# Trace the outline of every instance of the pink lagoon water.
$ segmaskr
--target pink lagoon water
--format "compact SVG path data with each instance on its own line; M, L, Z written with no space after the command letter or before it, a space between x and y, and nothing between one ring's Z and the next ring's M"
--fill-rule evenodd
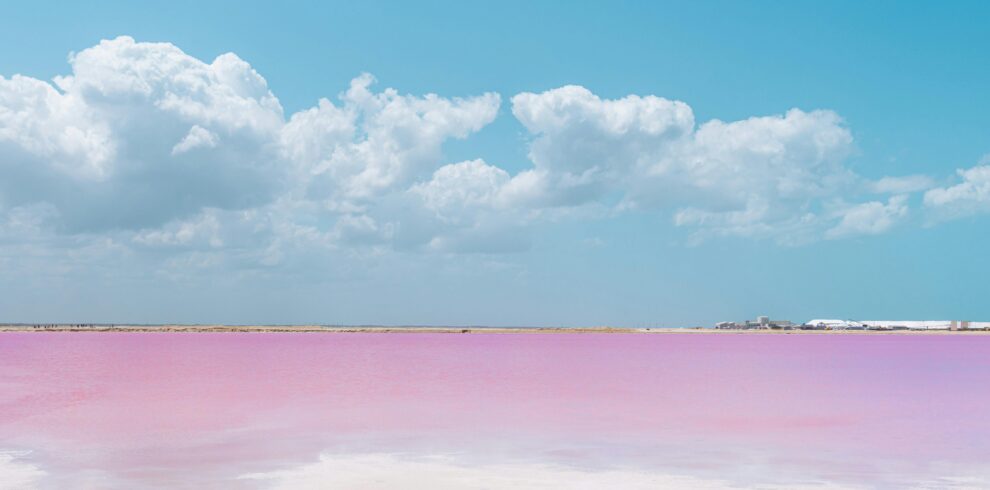
M0 334L0 488L649 488L986 488L990 481L990 337L972 336L520 334L6 333Z

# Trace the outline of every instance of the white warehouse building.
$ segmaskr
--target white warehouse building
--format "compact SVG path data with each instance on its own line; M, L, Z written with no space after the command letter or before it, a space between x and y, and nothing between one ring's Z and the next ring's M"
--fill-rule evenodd
M902 320L898 321L884 320L861 321L866 327L891 329L900 328L904 328L912 330L979 330L990 329L990 322L980 322L949 320L921 321L912 321Z
M980 322L949 320L930 320L926 321L908 320L867 320L863 321L853 320L823 319L812 319L804 324L816 328L823 328L836 330L847 329L865 329L910 330L986 330L990 329L990 322Z

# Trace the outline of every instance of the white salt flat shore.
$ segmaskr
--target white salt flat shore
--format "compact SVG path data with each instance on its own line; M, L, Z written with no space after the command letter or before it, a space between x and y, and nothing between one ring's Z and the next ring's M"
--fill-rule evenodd
M178 324L148 325L62 324L0 324L0 332L121 332L189 333L402 333L501 334L651 334L777 335L990 335L990 331L978 330L803 330L750 329L718 329L699 327L667 328L581 327L443 327L421 326L335 326L313 325L206 325Z

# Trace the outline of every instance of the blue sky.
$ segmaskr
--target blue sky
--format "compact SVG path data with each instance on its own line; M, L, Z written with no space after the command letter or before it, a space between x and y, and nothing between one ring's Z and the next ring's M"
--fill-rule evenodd
M106 2L91 5L7 4L0 25L0 167L0 311L6 321L596 325L695 325L764 314L801 321L811 317L990 320L984 297L990 217L990 97L986 97L989 8L983 3L836 2L552 3L295 3L291 5L173 2L158 5Z

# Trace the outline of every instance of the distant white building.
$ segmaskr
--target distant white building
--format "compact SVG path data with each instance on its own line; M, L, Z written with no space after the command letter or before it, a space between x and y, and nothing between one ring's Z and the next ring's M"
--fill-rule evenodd
M796 326L793 322L785 320L773 320L766 316L759 316L755 321L749 320L738 322L720 322L715 324L715 329L792 329Z
M953 321L916 321L900 320L896 321L886 320L872 320L862 322L871 327L885 329L898 329L921 330L950 330L952 326Z
M866 327L865 322L860 322L848 320L828 319L814 319L806 322L804 325L814 328L821 329L829 329L838 330L854 328L862 328Z
M979 330L990 329L990 322L979 322L948 320L922 321L909 321L905 320L897 321L892 321L888 320L878 321L862 321L869 327L885 329L933 330Z
M720 322L715 325L715 329L792 329L796 328L807 329L836 330L954 330L990 330L990 322L982 322L947 320L930 320L926 321L910 320L869 320L865 321L832 319L812 319L799 326L789 321L773 320L766 316L760 316L754 321L750 320L739 322Z

